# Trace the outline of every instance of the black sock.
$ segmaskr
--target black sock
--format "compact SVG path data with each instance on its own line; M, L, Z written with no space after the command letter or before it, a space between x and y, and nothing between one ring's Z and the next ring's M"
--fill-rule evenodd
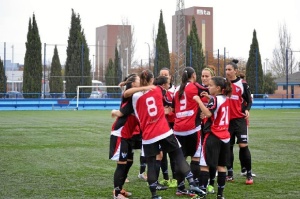
M234 159L233 146L230 146L230 163L227 167L227 171L228 171L227 175L229 176L233 176L233 165Z
M168 166L167 153L163 152L163 157L161 161L161 168L163 175L163 179L165 180L169 180L168 170Z
M190 164L191 171L193 174L194 180L197 185L199 185L200 175L200 168L199 161L194 161L192 160Z
M244 162L245 167L247 171L247 177L253 176L252 175L251 154L249 149L247 145L246 147L244 147L240 148L240 153L242 154Z
M157 180L159 177L160 170L161 164L161 160L156 160L156 170Z
M206 190L208 182L209 176L209 172L207 171L201 171L200 174L201 172L200 176L201 174L201 181L200 188L206 192Z
M216 168L214 167L210 167L209 170L209 177L210 175L209 180L210 178L209 182L209 185L214 186L215 179L216 175Z
M140 174L144 173L146 169L146 158L144 156L140 156Z
M225 187L226 177L226 172L218 172L217 182L218 184L218 191L217 195L223 196L223 191Z
M125 178L126 174L125 172L126 170L126 164L117 164L116 171L115 169L114 176L114 184L115 196L117 196L120 192L122 189L123 184L124 184L126 177Z

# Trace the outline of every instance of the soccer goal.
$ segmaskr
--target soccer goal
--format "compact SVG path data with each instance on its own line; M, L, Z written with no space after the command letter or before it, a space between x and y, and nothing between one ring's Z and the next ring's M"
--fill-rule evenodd
M86 93L84 91L84 89L89 88L91 88L92 91L91 92L88 96L87 98L91 99L110 98L121 98L121 96L123 92L123 88L119 86L111 86L95 85L93 86L77 86L77 95L76 110L78 110L80 97L80 92Z

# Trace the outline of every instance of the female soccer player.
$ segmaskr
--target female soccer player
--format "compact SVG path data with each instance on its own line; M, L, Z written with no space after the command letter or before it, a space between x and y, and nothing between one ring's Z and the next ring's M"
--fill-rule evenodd
M191 67L186 67L183 71L182 77L182 81L179 87L177 87L175 93L172 106L174 109L175 117L175 121L173 130L182 147L181 147L185 157L191 156L191 160L190 167L195 179L196 180L200 178L200 164L199 164L201 152L201 138L200 140L201 120L200 115L201 111L197 103L192 99L196 95L200 96L203 91L208 91L205 87L196 82L196 75L195 70ZM178 181L177 179L178 184L177 191L177 195L188 195L185 189L184 185L184 181Z
M126 192L123 188L124 183L130 168L132 166L133 160L132 142L131 139L135 131L138 126L138 122L135 116L133 115L132 99L130 95L125 96L123 92L120 110L112 110L112 116L114 117L118 116L112 126L110 141L109 159L117 161L117 166L114 175L114 191L113 191L115 199L126 199L126 197L133 195L129 192ZM140 87L140 78L135 74L130 74L119 86L126 86L126 89L129 89L133 87Z
M156 155L160 153L160 148L164 151L168 152L172 158L176 161L176 174L182 178L186 178L190 186L190 190L201 196L206 195L196 185L193 179L193 175L190 170L189 166L184 157L178 141L170 128L166 119L163 103L163 92L162 88L157 86L157 87L151 90L138 92L133 95L132 100L135 114L139 121L142 134L142 142L145 155L147 158L147 165L148 169L147 172L149 188L153 199L160 199L161 197L156 194L156 187L158 184L156 170ZM153 73L149 70L143 70L140 76L141 86L153 85Z
M203 133L205 134L204 143L203 142L205 160L209 168L210 167L217 167L218 173L218 188L217 199L224 199L223 195L223 191L225 186L226 178L226 167L229 161L230 139L230 134L228 130L229 124L229 99L226 97L231 95L232 90L230 81L226 80L222 77L212 77L209 83L209 92L212 97L209 101L206 107L198 95L194 95L194 100L198 103L201 110L204 115L208 118L204 125Z
M237 76L238 70L237 63L239 61L234 59L232 62L226 65L226 77L231 81L233 90L232 95L230 99L230 107L231 115L229 127L229 131L231 135L230 148L231 156L230 160L231 160L228 170L227 181L233 181L233 162L234 160L233 147L235 143L235 137L237 137L237 142L239 145L240 151L239 149L239 154L241 165L245 167L247 171L246 178L246 184L249 185L253 184L252 171L251 155L250 151L248 147L248 134L247 121L250 115L249 111L250 111L252 104L251 93L248 85L246 81Z

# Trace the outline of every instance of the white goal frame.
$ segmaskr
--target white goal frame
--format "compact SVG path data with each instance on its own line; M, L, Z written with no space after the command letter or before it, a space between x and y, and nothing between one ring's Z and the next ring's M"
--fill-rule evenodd
M118 88L122 90L122 92L124 91L123 87L117 86L77 86L77 94L76 98L77 98L76 106L76 110L78 110L79 102L79 94L80 88Z

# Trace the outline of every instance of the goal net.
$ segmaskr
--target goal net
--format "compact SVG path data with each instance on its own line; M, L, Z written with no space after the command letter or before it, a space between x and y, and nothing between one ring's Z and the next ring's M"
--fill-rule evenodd
M76 98L77 98L76 106L76 110L78 110L79 103L80 99L89 98L89 99L114 98L121 98L123 92L123 88L119 86L111 86L96 85L92 86L77 86L77 94ZM85 89L86 90L92 91L90 93L86 93ZM82 92L85 95L81 96Z

